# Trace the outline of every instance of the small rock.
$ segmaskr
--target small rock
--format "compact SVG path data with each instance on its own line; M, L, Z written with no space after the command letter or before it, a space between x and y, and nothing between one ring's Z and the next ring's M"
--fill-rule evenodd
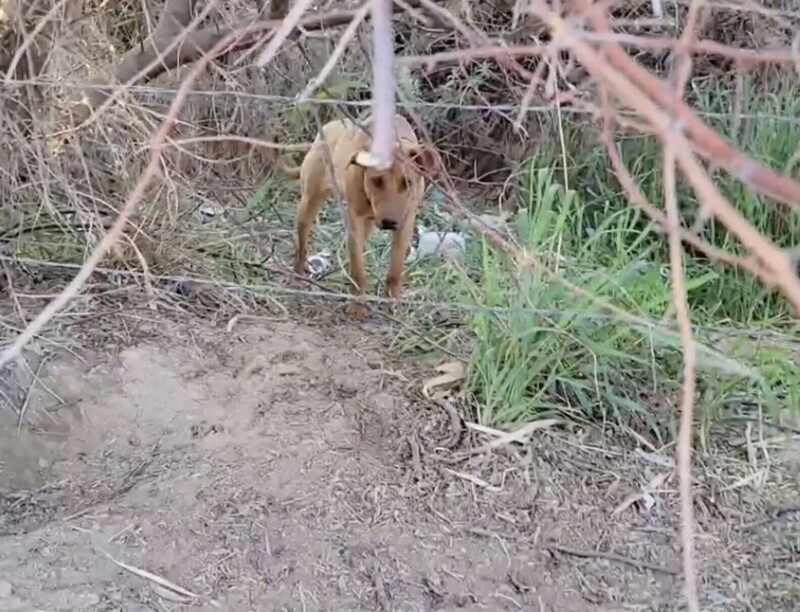
M202 223L209 223L225 215L225 210L223 206L213 203L208 203L198 207L195 211L195 218Z
M302 372L303 368L301 364L295 363L279 363L275 365L274 370L279 376L284 376L298 374Z
M7 581L0 581L0 599L4 599L10 597L13 591L11 583Z

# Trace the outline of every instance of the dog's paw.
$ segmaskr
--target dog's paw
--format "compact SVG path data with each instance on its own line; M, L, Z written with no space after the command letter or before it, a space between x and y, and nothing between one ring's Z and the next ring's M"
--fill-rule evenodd
M390 276L385 279L385 296L393 300L399 299L402 292L402 284L399 278Z
M301 288L307 286L307 282L308 276L304 269L298 273L294 268L290 273L286 275L285 284L290 287L297 288Z
M367 314L367 307L365 304L357 302L351 302L346 305L345 312L348 316L350 316L359 320L363 320Z

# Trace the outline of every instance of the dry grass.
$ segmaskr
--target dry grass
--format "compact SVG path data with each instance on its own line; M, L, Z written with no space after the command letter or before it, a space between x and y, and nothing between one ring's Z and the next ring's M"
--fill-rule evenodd
M606 14L586 0L569 1L566 12L538 0L522 15L518 6L468 2L452 12L428 0L420 0L398 10L393 47L387 35L370 42L367 24L349 28L354 42L326 65L343 27L365 16L357 6L317 6L309 17L310 2L297 2L283 21L261 21L260 3L206 3L193 15L190 3L171 2L147 14L136 4L4 3L0 31L0 63L8 93L3 101L0 152L1 237L9 254L2 274L18 319L9 331L20 334L0 358L4 366L81 290L99 264L133 273L155 309L167 276L234 274L233 281L270 283L282 273L282 255L291 248L286 202L292 198L278 183L269 183L270 196L242 204L238 194L252 191L268 176L274 149L313 138L312 103L322 119L366 110L373 87L385 78L373 110L391 116L396 85L400 104L444 154L449 173L439 186L450 200L443 207L476 220L462 201L478 197L516 204L526 198L519 162L537 155L563 171L563 188L570 194L569 159L600 134L625 195L621 200L637 203L669 237L671 285L684 359L678 463L682 481L684 569L689 610L699 610L692 564L692 490L690 479L696 344L688 316L693 303L682 266L685 244L713 259L733 264L783 295L773 312L800 311L800 281L796 275L795 213L800 205L800 185L793 177L796 153L779 169L726 141L695 112L706 87L732 90L730 112L737 127L749 98L746 83L796 78L798 59L792 47L800 16L791 2L680 3L655 20L652 2L626 2ZM488 228L483 237L514 264L516 272L498 281L498 296L512 284L526 300L531 286L565 289L587 306L620 316L622 307L574 282L549 260L552 254ZM37 314L23 307L11 265L26 258L83 265L64 291ZM617 150L617 142L643 130L663 146L660 175L666 212L650 203ZM713 175L719 171L765 197L770 209L766 226L752 219ZM240 218L210 230L190 220L211 203ZM290 103L322 70L328 75L306 106ZM569 379L572 391L562 393L563 380L541 392L570 403L585 381ZM585 352L615 360L619 349L608 344ZM395 52L401 56L395 82L386 66ZM269 197L279 220L265 221L264 204ZM381 159L388 154L379 129L374 153ZM725 232L723 241L706 237L704 224ZM567 19L581 13L587 29L577 31ZM221 289L223 300L242 300L241 294ZM299 20L306 33L286 42ZM545 116L531 111L536 104L555 111ZM785 222L795 229L790 235L774 230ZM179 32L195 19L181 46ZM673 79L673 90L664 89L661 77ZM108 83L133 80L135 84L119 88ZM271 307L286 309L273 295ZM483 276L491 267L484 253ZM641 312L625 320L642 322ZM678 389L672 380L663 394ZM559 145L548 148L553 133ZM460 284L463 293L477 286Z

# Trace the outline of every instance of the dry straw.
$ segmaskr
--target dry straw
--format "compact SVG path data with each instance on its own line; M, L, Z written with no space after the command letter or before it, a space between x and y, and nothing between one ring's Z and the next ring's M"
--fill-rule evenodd
M570 91L556 91L558 102L592 114L604 121L603 139L611 164L630 200L664 228L669 241L674 306L683 346L684 365L677 461L681 494L683 562L686 600L690 611L699 610L693 549L693 527L690 467L695 358L681 262L682 243L690 244L713 259L745 269L768 285L775 285L800 313L800 283L788 255L746 221L720 192L699 159L705 159L745 183L752 191L771 197L795 209L800 208L800 183L743 154L706 125L682 97L695 55L715 56L747 65L786 63L800 65L796 49L784 48L758 52L699 38L706 1L691 0L681 36L641 36L615 32L607 11L609 3L595 3L590 0L565 0L563 7L539 0L527 3L527 16L544 25L536 34L548 43L515 47L494 42L490 36L469 25L434 0L371 0L360 8L308 14L313 2L298 0L287 13L285 3L274 3L270 21L201 28L218 3L211 1L196 15L192 0L167 0L161 18L147 41L126 55L113 71L114 88L87 86L69 107L71 124L55 135L64 138L83 130L135 86L143 85L165 71L192 64L165 115L159 118L151 137L148 163L118 210L116 218L69 284L47 305L0 356L0 367L8 364L81 289L101 261L114 248L147 190L163 175L165 149L194 141L171 139L170 134L193 88L213 60L242 50L247 58L256 53L259 68L268 65L300 28L303 32L347 26L347 39L352 38L369 11L372 25L374 146L371 152L377 166L387 165L391 158L391 119L395 111L394 52L391 11L405 10L425 17L460 36L464 48L433 54L400 58L401 63L433 67L440 62L465 62L477 58L494 59L517 79L527 84L527 92L554 87L561 57L568 53L600 90L597 106ZM614 124L637 128L656 135L663 145L664 209L646 201L617 153L612 138ZM719 220L750 253L738 258L711 246L693 232L680 227L676 185L680 173L694 191L704 215ZM23 73L40 36L52 34L54 21L68 9L68 3L60 0L38 14L35 28L23 31L11 55L0 55L0 68L6 72L6 84L22 83L37 76ZM628 49L670 50L674 67L669 84L632 60ZM538 261L485 225L482 233L521 268L539 266ZM451 209L467 219L473 217L460 202L449 178L445 182ZM305 100L323 82L342 50L338 51L301 96ZM545 58L533 72L528 61L535 57ZM664 11L660 2L651 3L657 18ZM525 95L519 117L532 98ZM93 83L103 85L103 77Z

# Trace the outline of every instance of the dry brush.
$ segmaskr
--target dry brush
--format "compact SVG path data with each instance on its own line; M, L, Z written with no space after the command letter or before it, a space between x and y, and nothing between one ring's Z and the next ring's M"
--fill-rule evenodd
M781 292L800 314L800 285L792 256L748 222L718 188L709 171L725 172L765 198L765 205L800 210L800 182L748 156L704 122L684 93L691 73L716 69L764 70L776 64L795 79L800 63L796 40L790 40L799 17L788 7L760 5L761 14L742 2L738 17L764 14L777 24L770 48L744 48L723 26L731 13L703 0L692 0L668 17L651 14L661 3L597 3L586 0L463 3L458 10L434 0L371 0L364 6L316 6L309 1L244 4L171 0L150 9L160 17L145 15L138 33L127 33L129 47L101 70L103 51L87 58L74 32L98 34L105 26L96 16L110 8L131 17L139 15L139 4L20 0L0 2L0 66L5 92L2 104L2 195L5 221L22 232L31 210L17 196L37 194L33 211L44 209L54 221L71 224L79 210L95 215L101 230L80 271L0 356L2 368L80 291L95 267L119 245L134 244L134 236L147 233L147 215L135 215L145 196L162 207L176 200L174 183L192 172L186 161L199 155L194 145L206 142L205 156L220 158L221 141L240 145L229 158L253 159L253 147L274 148L263 136L281 128L268 120L251 126L250 134L236 129L241 109L228 115L233 128L188 127L186 111L195 90L209 82L251 83L284 52L305 60L318 75L310 80L319 88L335 64L314 65L305 48L311 39L345 28L355 44L360 43L372 63L371 82L375 94L356 101L371 105L375 118L375 164L384 164L391 155L389 124L396 100L396 68L409 69L423 85L422 96L458 79L466 93L477 77L491 84L480 93L487 139L508 138L522 143L516 153L529 152L533 126L526 111L534 104L586 113L627 196L659 225L668 239L674 308L685 354L678 457L681 488L686 596L690 611L699 609L692 548L691 433L695 389L692 333L681 264L685 245L727 265L738 266ZM614 136L622 130L655 134L663 149L663 204L648 202L619 154ZM696 216L717 221L736 237L746 253L743 257L720 249L683 224L677 183L690 186L700 206ZM459 199L455 182L470 164L457 163L465 151L446 139L438 146L450 146L448 168L461 171L442 181L453 211L481 225ZM134 104L148 84L172 75L180 84L167 95L168 109ZM539 265L536 259L487 226L484 235L522 270ZM437 133L436 113L423 117L408 111L427 137ZM132 134L148 134L147 146L136 150L125 146ZM65 86L77 64L83 64L84 80ZM88 150L100 135L107 139L104 147ZM373 29L373 37L363 37L362 20ZM20 233L0 231L6 241ZM419 31L431 33L423 45ZM268 165L266 155L256 165Z

